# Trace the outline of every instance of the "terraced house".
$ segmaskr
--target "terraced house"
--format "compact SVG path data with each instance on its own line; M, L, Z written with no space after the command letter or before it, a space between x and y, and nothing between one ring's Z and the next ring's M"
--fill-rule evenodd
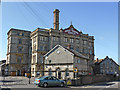
M88 57L88 67L89 65L88 71L89 73L93 73L93 68L92 68L94 57L94 36L89 36L88 34L84 34L79 30L76 29L72 24L67 28L63 29L59 29L59 15L60 11L57 9L55 9L53 13L54 13L54 28L46 29L42 28L38 28L32 32L26 30L12 29L8 32L8 49L7 58L7 62L9 69L10 72L15 72L14 75L16 72L22 75L22 73L27 72L31 66L31 72L32 76L41 75L43 75L44 69L44 60L43 56L49 51L57 45L60 45L65 48L69 47L70 49L74 50L87 57ZM66 58L65 60L67 60ZM56 59L57 61L57 58Z

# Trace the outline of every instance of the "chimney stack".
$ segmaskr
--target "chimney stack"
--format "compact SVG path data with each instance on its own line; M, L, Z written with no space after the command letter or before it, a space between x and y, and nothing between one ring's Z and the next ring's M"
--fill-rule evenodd
M61 12L57 9L55 9L53 13L54 13L54 30L59 30L59 12Z
M96 59L98 63L99 61L98 57L97 59Z

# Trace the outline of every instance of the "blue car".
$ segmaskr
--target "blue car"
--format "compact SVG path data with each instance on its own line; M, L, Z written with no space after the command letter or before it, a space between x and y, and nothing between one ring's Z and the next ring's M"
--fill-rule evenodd
M50 86L59 86L64 87L65 85L65 81L64 80L60 80L53 76L44 76L37 79L35 79L34 84L38 85L40 87L41 86L45 87Z

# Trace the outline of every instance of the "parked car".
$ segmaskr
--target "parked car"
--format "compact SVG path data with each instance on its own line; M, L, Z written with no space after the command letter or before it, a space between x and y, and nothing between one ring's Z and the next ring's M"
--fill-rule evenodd
M45 87L50 86L59 86L64 87L65 85L65 81L64 80L60 80L53 76L45 76L35 79L34 84L38 85L40 87L41 86Z

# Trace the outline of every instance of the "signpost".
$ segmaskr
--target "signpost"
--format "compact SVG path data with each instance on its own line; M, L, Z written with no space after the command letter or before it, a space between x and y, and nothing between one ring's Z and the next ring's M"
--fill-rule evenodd
M74 68L73 71L75 74L75 76L76 80L75 81L77 86L77 75L78 69L76 68Z

